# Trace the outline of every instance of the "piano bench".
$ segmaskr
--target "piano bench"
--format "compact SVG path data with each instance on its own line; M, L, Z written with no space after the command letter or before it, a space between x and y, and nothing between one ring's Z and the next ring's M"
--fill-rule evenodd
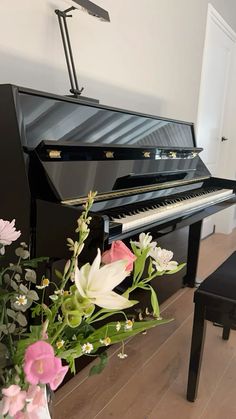
M194 294L194 300L195 306L193 324L192 337L189 366L187 392L187 401L194 402L197 396L198 385L204 344L206 320L212 321L223 327L223 332L222 337L225 341L229 339L230 329L236 329L236 252L234 252L221 266L206 279L201 284Z

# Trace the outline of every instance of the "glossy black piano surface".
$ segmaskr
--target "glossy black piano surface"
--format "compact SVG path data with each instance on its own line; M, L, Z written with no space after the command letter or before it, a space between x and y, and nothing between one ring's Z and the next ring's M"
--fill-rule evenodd
M31 90L9 85L1 85L0 90L0 127L1 131L0 148L0 161L3 175L0 180L2 194L1 217L7 219L16 218L18 227L22 230L24 240L31 243L32 252L38 255L45 254L55 259L66 258L65 237L73 235L75 223L80 213L82 203L89 190L97 190L98 194L93 209L93 221L90 235L84 255L85 259L94 257L97 247L105 248L115 239L129 240L136 237L142 231L150 231L155 238L184 226L190 226L188 255L189 259L185 282L193 286L196 272L201 223L204 218L231 205L235 200L236 181L213 178L201 159L201 149L196 146L193 124L111 108L74 99Z

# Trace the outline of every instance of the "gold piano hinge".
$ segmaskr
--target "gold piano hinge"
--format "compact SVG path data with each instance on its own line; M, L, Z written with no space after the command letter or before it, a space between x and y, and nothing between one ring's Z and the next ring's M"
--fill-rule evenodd
M151 152L147 151L143 151L143 156L146 158L150 158L151 156Z
M114 158L114 152L110 151L106 151L104 152L106 157L107 158Z
M189 180L181 181L181 185L180 184L179 182L173 181L158 184L140 188L132 188L125 190L115 191L104 193L97 194L94 201L98 201L102 200L118 198L125 196L128 196L132 194L139 193L149 192L162 189L167 188L184 185L185 184L191 184L209 179L210 175L205 177L200 177L196 180ZM61 203L67 205L77 205L82 204L86 201L87 197L85 195L84 197L62 200Z
M48 154L50 158L61 158L61 151L59 150L48 150Z

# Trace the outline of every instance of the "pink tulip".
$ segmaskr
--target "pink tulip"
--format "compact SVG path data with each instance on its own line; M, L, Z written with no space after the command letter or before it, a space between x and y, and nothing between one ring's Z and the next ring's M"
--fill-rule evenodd
M25 391L21 391L21 388L17 385L11 385L10 387L2 389L3 398L3 402L2 415L6 415L7 413L11 416L15 416L17 412L21 411L24 407L25 405L26 393Z
M133 263L136 259L136 257L130 250L122 241L118 240L113 242L112 243L110 250L105 251L102 256L102 261L104 264L108 264L119 260L127 260L126 271L130 272L133 268Z
M33 385L37 385L39 383L45 384L49 384L54 391L63 379L69 367L63 367L60 358L55 357L53 347L48 343L44 341L39 341L30 345L26 350L25 354L24 371L28 382Z
M6 221L2 219L0 219L0 244L4 245L2 246L9 245L20 237L21 233L20 231L16 231L15 226L15 220L12 220L12 222Z

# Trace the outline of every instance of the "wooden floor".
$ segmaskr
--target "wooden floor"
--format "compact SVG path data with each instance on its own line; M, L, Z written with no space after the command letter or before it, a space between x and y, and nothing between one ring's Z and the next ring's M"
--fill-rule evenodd
M121 361L117 356L120 347L110 347L109 358L109 363L103 373L97 376L87 377L89 368L86 368L58 391L55 397L54 419L129 419L188 419L192 418L211 419L232 419L236 417L236 331L231 331L230 341L222 341L221 336L221 329L208 323L198 400L194 403L187 402L185 398L193 312L193 289L185 288L179 291L162 305L162 315L174 317L175 321L154 329L146 334L138 336L129 341L126 347L127 358ZM236 249L236 230L230 236L216 234L202 241L198 273L198 277L205 278Z

